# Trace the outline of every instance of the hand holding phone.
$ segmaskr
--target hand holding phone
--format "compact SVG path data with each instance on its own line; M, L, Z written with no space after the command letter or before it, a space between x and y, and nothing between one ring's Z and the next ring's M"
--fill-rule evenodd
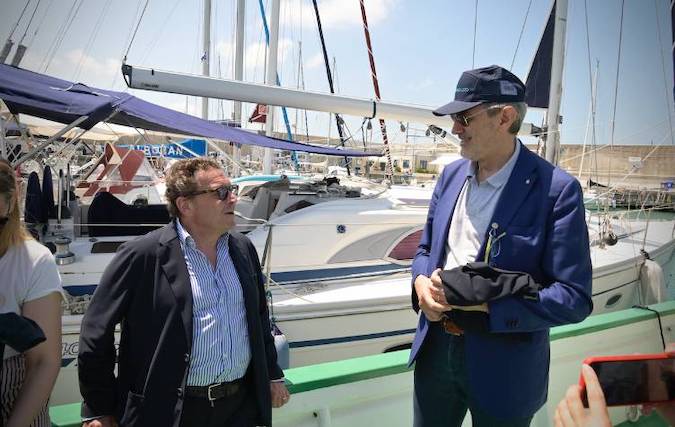
M583 365L581 375L586 386L590 410L585 410L581 398L581 387L576 384L570 386L565 396L558 405L554 417L555 427L611 427L609 416L603 393L594 370L587 365Z
M619 406L654 403L662 403L675 401L675 353L660 353L656 354L608 356L604 357L592 357L584 360L584 364L589 365L597 376L599 384L603 392L607 406ZM582 400L587 407L586 386L583 375L580 382Z

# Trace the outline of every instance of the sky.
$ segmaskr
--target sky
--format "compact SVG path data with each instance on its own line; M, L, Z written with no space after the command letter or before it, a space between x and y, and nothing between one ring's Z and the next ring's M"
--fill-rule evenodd
M671 122L675 122L669 0L569 0L565 64L563 82L561 142L567 144L594 143L589 122L592 76L597 73L595 144L644 144L673 145ZM4 0L0 20L0 43L11 37L16 44L22 37L28 51L21 64L23 68L107 89L126 90L146 100L198 116L201 110L199 98L127 89L119 68L126 53L127 64L201 75L203 0L149 0L135 36L130 42L147 0ZM498 63L525 80L551 6L550 0L365 0L382 100L437 107L452 100L459 76L464 70ZM374 94L358 0L318 0L328 54L335 67L336 92L345 95L373 99ZM297 88L300 50L306 90L329 93L313 7L311 0L281 0L279 39L279 73L282 86ZM234 78L235 0L213 0L211 76ZM246 39L244 81L264 82L265 42L258 0L246 0ZM336 130L327 113L309 113L307 121L310 134L336 136ZM232 101L210 101L209 119L231 118ZM347 124L357 146L361 144L362 117L347 117ZM407 142L397 122L386 122L391 142ZM423 124L410 124L408 142L425 142ZM542 123L543 111L529 110L526 120L538 125ZM374 124L371 136L365 129L367 140L380 141L379 127ZM305 133L304 116L300 111L297 129ZM296 110L287 110L293 126L296 122ZM245 103L244 117L248 117L254 106ZM277 130L282 130L281 114L277 114ZM264 4L269 16L269 0Z

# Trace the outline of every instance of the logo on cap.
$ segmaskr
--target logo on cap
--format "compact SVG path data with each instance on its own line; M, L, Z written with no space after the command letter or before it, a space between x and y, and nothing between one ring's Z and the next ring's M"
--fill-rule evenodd
M516 96L518 95L518 91L516 87L512 82L503 80L499 81L500 85L500 91L502 95L507 95Z

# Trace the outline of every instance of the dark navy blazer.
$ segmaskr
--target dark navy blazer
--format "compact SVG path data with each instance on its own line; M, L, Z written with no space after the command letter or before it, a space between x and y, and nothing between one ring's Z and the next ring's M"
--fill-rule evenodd
M591 292L592 271L588 234L581 188L576 179L542 159L521 144L521 151L511 175L501 195L490 223L497 226L496 235L505 233L492 250L489 259L490 264L498 268L529 273L543 287L536 302L517 296L508 296L489 303L489 332L465 332L466 364L471 404L496 417L504 418L532 416L545 402L547 397L549 364L549 327L578 322L589 315L592 309ZM412 281L420 274L430 276L434 269L444 267L449 226L458 197L465 182L470 161L463 159L446 166L434 190L424 231L412 267ZM430 321L421 312L409 362L414 362L424 342ZM476 259L484 260L488 231ZM417 296L413 286L412 297L413 308L419 312Z
M105 270L82 322L79 344L78 369L83 417L115 415L122 427L143 426L179 426L185 395L185 388L192 348L193 322L193 301L189 275L173 220L166 226L124 244ZM281 378L283 374L277 363L277 356L271 331L264 288L264 280L255 248L248 238L237 232L231 232L227 243L242 287L252 359L249 366L252 398L256 399L258 408L257 425L271 425L271 401L270 380ZM119 322L121 327L118 361L118 376L114 375L115 362L114 329Z

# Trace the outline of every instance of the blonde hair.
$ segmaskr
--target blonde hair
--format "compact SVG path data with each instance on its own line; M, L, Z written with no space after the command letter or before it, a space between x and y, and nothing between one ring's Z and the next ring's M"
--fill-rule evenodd
M179 217L179 211L176 204L177 197L184 196L199 190L195 175L196 171L204 171L212 169L220 169L221 167L217 161L207 158L191 158L178 161L170 167L165 177L166 190L165 195L168 210L171 217Z
M19 198L19 194L16 176L12 167L4 160L0 160L0 197L2 197L9 208L8 221L0 231L0 256L4 255L10 247L21 243L31 237L21 222L20 217ZM0 212L0 216L4 216L6 212Z

